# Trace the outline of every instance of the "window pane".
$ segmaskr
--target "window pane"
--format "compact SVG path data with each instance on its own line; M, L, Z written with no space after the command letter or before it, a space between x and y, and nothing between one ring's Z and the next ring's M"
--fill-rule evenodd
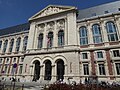
M38 48L42 48L43 46L43 34L40 34L38 38Z
M80 44L83 45L88 44L88 42L87 31L86 26L85 28L84 26L80 28Z
M105 75L105 69L104 64L99 64L99 74L101 75Z
M113 22L107 22L106 25L108 37L109 42L110 41L117 41L118 39L116 28Z
M120 53L119 50L113 50L113 56L116 57L120 57Z
M2 42L2 41L0 41L0 48L1 50Z
M14 43L14 39L13 38L10 42L9 52L12 52L13 47Z
M47 43L47 47L49 48L53 46L53 32L49 32L48 35L47 40L48 38Z
M117 63L115 64L116 66L117 75L120 75L120 63Z
M60 30L58 33L58 44L59 46L64 45L64 34L63 30Z
M22 74L23 66L24 65L20 65L19 70L19 74Z
M16 42L16 52L18 52L20 47L21 39L22 38L18 38Z
M4 53L5 53L7 48L8 41L7 39L4 43L3 52Z
M97 24L93 25L92 27L93 39L94 43L98 43L102 42L101 31L100 30L100 26Z
M84 59L88 59L87 53L82 53L83 60Z
M23 41L23 51L25 51L27 47L28 37L29 36L26 36Z
M97 58L103 58L103 53L101 52L97 52Z
M84 70L84 75L89 75L89 68L88 64L83 64L83 70L84 68L83 72Z

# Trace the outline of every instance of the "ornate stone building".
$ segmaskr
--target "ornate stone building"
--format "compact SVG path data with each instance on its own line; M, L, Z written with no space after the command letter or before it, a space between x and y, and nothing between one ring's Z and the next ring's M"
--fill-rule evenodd
M69 78L78 82L85 79L85 77L94 76L98 78L98 80L120 80L120 6L120 1L110 3L101 5L93 7L87 9L79 10L75 7L67 6L62 6L50 5L45 8L33 16L29 19L29 23L19 25L0 30L0 77L4 77L8 79L14 76L18 79L32 81L36 80L41 81L48 81L53 82L57 80L61 79L68 82Z

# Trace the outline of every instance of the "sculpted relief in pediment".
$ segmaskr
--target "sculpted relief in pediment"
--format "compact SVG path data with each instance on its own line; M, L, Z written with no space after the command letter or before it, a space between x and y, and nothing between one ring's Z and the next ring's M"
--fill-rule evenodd
M40 16L43 16L53 14L64 10L59 8L54 7L50 7L46 9L46 10L42 12Z
M50 5L48 6L33 16L28 20L31 20L36 19L42 17L50 15L59 13L64 11L71 10L75 9L75 7L62 6L58 6Z
M49 15L63 11L65 10L60 8L54 7L50 7L48 8L47 8L39 13L39 14L35 16L35 18L40 17L46 16Z

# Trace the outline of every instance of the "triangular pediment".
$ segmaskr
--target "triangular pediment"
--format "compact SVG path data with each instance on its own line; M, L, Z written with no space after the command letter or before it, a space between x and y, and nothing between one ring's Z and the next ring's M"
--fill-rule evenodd
M66 11L74 9L76 9L76 7L70 6L64 6L54 5L50 5L40 11L36 14L32 16L29 20L33 20L38 18L43 17L50 15L55 14Z

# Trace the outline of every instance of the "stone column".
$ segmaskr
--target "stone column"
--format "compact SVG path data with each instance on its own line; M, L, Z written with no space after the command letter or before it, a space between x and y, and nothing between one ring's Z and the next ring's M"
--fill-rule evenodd
M115 25L117 29L118 40L120 41L119 34L120 36L120 27L119 23L120 21L119 17L115 16L114 15Z
M67 68L67 64L65 64L64 67L65 68L64 73L64 81L67 82L68 82L68 77ZM56 74L57 76L57 73Z
M24 36L22 36L21 39L20 47L19 51L23 51L23 44Z
M53 35L54 33L53 37L54 35L53 40L53 47L57 47L58 46L57 42L58 40L57 36L58 36L57 24L56 26L57 22L55 20L54 22L55 26L54 24L55 28L54 26L54 31Z
M64 45L68 45L68 27L67 22L67 18L65 18L65 28L64 32L65 32L64 36L65 40L64 38L65 42L64 40Z
M9 49L11 40L9 37L8 42L6 50L6 53L9 53Z
M20 57L18 57L17 64L16 70L15 74L18 74L18 72L19 60Z
M51 82L55 82L56 80L56 65L52 65L52 77Z
M109 45L108 41L109 42L108 38L107 33L105 22L101 19L100 18L100 22L101 28L100 26L101 30L102 39L105 43L105 46L108 46Z
M3 47L4 40L2 40L2 44L0 49L0 53L2 53Z
M16 52L16 45L17 37L15 37L14 40L13 48L12 52Z
M1 53L5 53L3 51L4 47L5 39L3 39L2 42Z
M44 79L44 65L41 65L40 68L40 81L43 81Z
M87 28L88 34L87 32L88 36L88 45L89 43L91 48L93 44L94 44L93 39L92 29L89 21L87 21Z
M35 27L35 37L34 35L35 38L33 44L34 42L34 49L37 49L38 43L37 44L38 38L38 29L39 31L38 26L37 24Z
M45 26L43 39L43 48L47 48L47 31L46 33L47 27L47 23L45 23Z

